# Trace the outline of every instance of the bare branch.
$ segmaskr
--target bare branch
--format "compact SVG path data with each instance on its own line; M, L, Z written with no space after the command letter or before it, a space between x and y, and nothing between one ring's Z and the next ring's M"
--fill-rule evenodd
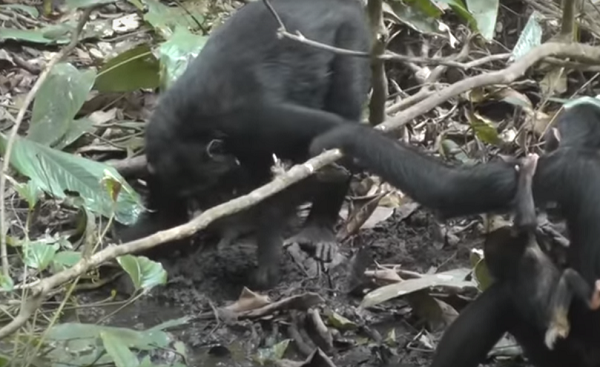
M273 7L269 0L263 0L263 2L269 11L273 16L276 20L279 25L278 36L283 37L324 50L330 51L336 54L343 55L359 57L371 57L370 53L356 51L343 49L335 47L318 42L307 39L298 31L294 34L290 33L285 26L285 25Z
M403 62L408 62L426 65L442 65L466 70L491 62L507 59L512 55L509 53L497 54L491 55L465 63L457 61L455 56L448 58L431 58L423 57L407 56L387 51L384 55L380 56L385 60Z
M385 131L398 129L417 117L429 111L449 99L475 88L496 84L508 84L514 81L523 75L531 67L543 59L550 56L590 61L595 59L597 64L600 59L600 47L596 47L584 44L576 43L569 44L557 43L547 43L537 47L505 69L478 75L455 83L412 106L393 118L375 127Z
M212 222L222 217L236 213L255 204L297 182L309 176L319 169L333 162L341 157L341 153L336 150L327 152L304 163L293 167L283 175L277 177L271 182L245 195L210 209L185 224L166 230L158 232L150 236L117 246L111 246L94 254L88 258L84 258L72 267L42 280L29 288L30 296L22 301L22 305L19 315L8 324L0 329L0 340L19 329L35 312L47 295L55 288L83 274L92 268L114 259L119 256L146 250L172 240L186 238L205 228Z

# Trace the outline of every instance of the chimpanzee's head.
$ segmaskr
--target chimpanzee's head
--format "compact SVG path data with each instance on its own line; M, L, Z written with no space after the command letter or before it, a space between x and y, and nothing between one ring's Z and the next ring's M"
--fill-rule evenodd
M166 190L165 196L187 197L207 194L220 188L220 183L224 181L229 175L233 175L239 169L239 164L235 156L226 152L223 142L217 139L213 139L207 142L195 141L191 139L170 139L163 137L160 144L147 145L146 151L149 173L154 181L161 190Z
M555 150L559 147L569 147L596 149L600 149L600 102L596 102L592 97L583 97L564 105L564 108L555 119L554 123L548 130L545 137L546 144L544 149L548 152Z

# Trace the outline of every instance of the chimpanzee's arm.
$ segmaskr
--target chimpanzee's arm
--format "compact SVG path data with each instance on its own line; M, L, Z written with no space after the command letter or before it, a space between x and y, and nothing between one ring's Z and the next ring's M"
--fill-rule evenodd
M536 170L538 158L539 158L537 154L533 154L521 159L519 165L519 174L517 191L515 199L515 211L514 226L520 230L529 230L533 231L537 225L537 218L532 190L533 182L533 178Z
M413 148L386 136L372 128L364 126L348 124L332 130L314 139L311 148L311 154L318 154L324 150L336 148L341 149L344 154L357 159L360 164L406 193L416 201L430 208L439 210L442 216L449 217L502 210L506 210L516 195L518 173L512 164L504 162L494 162L466 167L451 167L436 159L419 152Z
M333 113L282 102L275 101L249 105L236 111L229 116L222 117L215 128L238 142L244 140L238 144L247 144L262 150L283 154L290 151L308 153L308 146L314 137L342 124L348 124L353 123Z
M447 329L437 347L431 367L476 367L485 360L488 353L510 327L514 313L511 303L510 294L505 286L500 283L495 283L483 292L476 300L466 307Z

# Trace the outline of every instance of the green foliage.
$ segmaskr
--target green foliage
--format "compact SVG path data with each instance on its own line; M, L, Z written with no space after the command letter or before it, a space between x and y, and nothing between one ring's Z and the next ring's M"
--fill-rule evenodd
M117 258L118 262L121 266L130 276L134 285L136 290L145 289L151 289L153 286L166 284L167 278L167 274L160 263L150 260L146 257L140 256L125 255Z
M208 38L207 36L200 36L192 34L185 27L177 27L172 37L161 45L159 49L161 68L161 87L165 90L169 88L172 84L183 72L191 60L198 55L205 44Z
M470 262L473 267L473 275L476 282L478 286L479 290L483 291L489 287L493 283L493 279L490 274L485 260L482 251L471 251L470 256Z
M429 0L405 0L404 3L410 7L418 10L429 17L435 18L439 18L443 13L440 8Z
M476 136L482 141L489 144L496 145L501 143L501 140L498 134L496 127L489 122L484 120L475 114L470 111L467 115L471 127L474 131Z
M101 92L128 92L143 88L156 89L159 84L159 65L158 61L151 52L150 46L143 44L126 51L108 61L101 69L96 80L94 87Z
M66 323L53 326L47 333L47 341L53 345L53 350L47 354L54 366L63 364L84 366L89 365L100 365L114 363L118 366L130 367L139 365L139 360L132 351L149 351L168 348L171 340L168 334L162 330L167 327L179 326L185 324L189 319L183 318L159 325L144 331L140 331L123 328L79 323ZM182 366L175 363L170 366Z
M440 17L444 14L444 6L449 7L467 23L474 31L479 31L488 41L493 38L498 9L498 0L469 0L469 7L465 6L462 0L440 0L436 2L429 0L389 0L387 4L392 10L398 21L403 23L420 32L430 34L442 34L441 29L450 27L441 27Z
M495 29L499 6L499 0L466 0L467 6L469 11L475 20L480 33L486 40L490 41L494 38Z
M63 251L59 252L54 256L52 264L53 270L56 273L63 270L70 268L80 261L82 257L81 253L76 251L72 251Z
M396 21L400 22L410 27L419 32L426 34L435 34L439 33L439 28L437 19L438 17L429 16L417 7L409 6L399 1L393 1L389 4L393 12L396 17Z
M541 16L540 12L534 11L530 16L527 23L524 28L516 44L513 49L512 54L513 54L512 59L517 60L528 53L534 48L540 45L541 43L543 31L538 21Z
M0 274L0 289L4 290L5 291L12 291L14 288L14 283L11 277L6 277L2 274ZM3 366L2 362L0 356L0 366Z
M179 26L189 29L194 30L197 28L194 18L201 23L203 22L204 18L201 14L189 14L185 9L178 7L169 7L163 4L158 0L144 0L143 2L147 7L148 12L145 12L143 16L145 21L149 23L159 35L168 40L172 35L175 29ZM141 11L142 9L142 3L138 0L128 0Z
M42 194L42 192L39 187L35 185L30 181L26 183L22 183L14 182L14 187L17 192L21 198L25 199L28 204L28 208L30 211L33 210L39 199Z
M16 138L10 163L18 172L30 178L32 185L49 194L60 199L68 198L65 191L78 193L84 201L85 206L94 212L110 217L115 210L116 220L127 225L134 223L142 209L139 196L119 174L114 168L105 164L59 151L39 144L24 138ZM101 183L107 172L113 177L118 178L124 189L117 199L116 208L112 199ZM0 149L4 155L6 147L6 138L0 135Z
M138 359L127 346L123 344L121 338L118 337L120 336L109 331L103 331L99 333L104 345L107 352L112 358L116 366L117 367L135 367L139 365Z
M68 32L70 28L63 24L58 24L45 27L38 29L26 29L8 28L0 27L0 41L8 39L27 42L44 44L48 45L53 44L67 44L70 40L69 34Z
M58 243L54 243L50 244L45 242L39 241L27 243L23 246L23 262L28 266L36 269L42 271L46 269L54 259L56 252L60 247Z
M38 143L50 146L60 141L73 126L79 123L73 119L85 101L87 96L93 85L96 74L94 70L80 71L69 63L62 63L54 66L49 75L42 85L36 96L33 106L32 117L28 134L28 138ZM61 94L56 91L63 91Z
M290 339L286 339L269 347L265 348L260 348L257 353L253 358L256 361L261 365L265 365L269 362L274 362L278 361L282 359L290 343Z
M476 21L466 7L462 0L439 0L440 3L446 4L456 13L467 22L473 30L478 30Z

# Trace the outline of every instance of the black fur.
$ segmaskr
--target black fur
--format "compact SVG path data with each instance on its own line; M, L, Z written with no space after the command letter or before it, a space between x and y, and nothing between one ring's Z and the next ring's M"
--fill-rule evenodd
M213 33L199 55L176 82L162 97L146 129L146 152L149 170L149 207L157 211L140 220L127 239L184 223L187 218L187 205L190 198L199 199L205 208L218 203L207 200L224 187L234 193L242 186L248 191L270 180L274 153L278 158L301 162L307 158L309 144L315 136L335 126L359 121L369 87L370 73L368 58L342 56L288 39L277 37L278 22L261 1L243 6L224 24ZM290 33L298 31L308 39L341 48L367 52L370 48L369 33L364 12L360 3L354 0L271 0L272 5ZM262 205L256 218L259 268L256 287L268 287L277 283L283 226L300 199L297 191L293 188L268 200ZM315 242L334 242L333 227L348 187L348 179L330 183L319 182L317 192L311 198L313 207L304 229L298 236L298 241Z
M568 366L595 367L600 365L600 353L596 351L600 338L600 313L589 309L587 304L576 299L571 305L568 321L572 325L567 339L559 339L551 351L544 343L544 328L539 327L547 315L532 316L530 312L545 312L549 307L539 307L542 300L547 299L558 281L558 270L550 263L535 257L527 257L524 252L530 249L528 242L517 242L511 245L518 251L510 256L513 269L503 276L517 274L517 281L526 281L519 292L516 284L502 279L465 310L449 329L440 343L433 367L476 367L489 349L505 331L511 332L517 339L533 363L539 367ZM327 149L338 148L361 165L391 183L422 204L439 211L446 217L501 210L511 204L518 189L518 175L511 163L495 162L469 167L451 167L408 146L365 126L343 126L332 130L316 138L311 147L313 155ZM571 242L568 252L568 266L579 274L589 288L600 276L600 248L597 244L600 234L600 152L600 109L590 104L578 104L567 109L557 118L548 149L550 153L539 158L532 188L536 206L540 207L549 202L556 202L567 221ZM515 292L526 295L517 301L524 303L519 307L514 307ZM532 272L528 280L523 273ZM526 264L530 259L537 267ZM494 317L501 322L491 322Z

